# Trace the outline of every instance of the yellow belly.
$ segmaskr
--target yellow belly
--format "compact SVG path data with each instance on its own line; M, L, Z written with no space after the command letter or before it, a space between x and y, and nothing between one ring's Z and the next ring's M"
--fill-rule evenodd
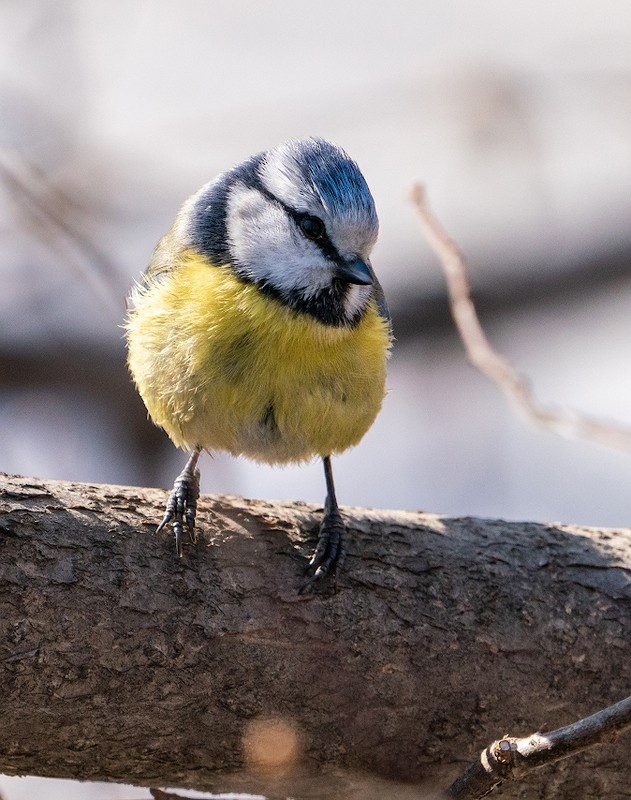
M154 423L164 428L177 447L219 449L271 463L298 461L342 451L358 442L375 419L383 401L389 338L388 326L373 302L356 328L326 326L260 293L255 286L238 281L228 267L211 267L200 257L188 254L182 263L140 295L127 323L130 371Z

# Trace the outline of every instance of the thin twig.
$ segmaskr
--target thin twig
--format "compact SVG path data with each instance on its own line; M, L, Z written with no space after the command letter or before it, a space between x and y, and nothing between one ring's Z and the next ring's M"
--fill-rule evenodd
M607 447L631 453L631 428L614 423L608 423L585 415L570 408L546 409L541 406L535 397L528 381L504 358L494 350L483 331L472 300L464 256L428 207L424 187L417 183L411 191L411 199L417 211L421 227L431 247L438 257L445 273L452 315L471 363L492 381L531 419L538 425L565 437L588 440Z
M617 735L631 727L631 696L621 701L579 721L545 734L538 732L524 738L505 737L490 744L480 755L479 760L470 766L467 771L450 786L445 796L451 800L476 800L485 796L507 779L518 780L528 776L531 771L577 753L588 748L616 740Z
M15 153L0 150L0 181L9 191L28 222L34 234L49 245L62 250L67 265L74 268L75 272L90 288L99 301L118 315L122 312L124 294L120 290L123 276L109 256L94 244L91 237L83 230L77 220L78 210L74 203L58 189L50 184L45 174L34 164ZM68 260L68 247L75 251Z

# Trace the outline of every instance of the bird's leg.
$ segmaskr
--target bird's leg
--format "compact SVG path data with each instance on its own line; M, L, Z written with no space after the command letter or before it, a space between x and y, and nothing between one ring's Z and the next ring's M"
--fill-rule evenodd
M323 460L327 492L324 510L324 517L320 528L318 542L314 553L307 567L307 579L300 588L299 593L305 593L315 582L320 580L333 568L336 575L343 565L346 555L344 540L345 527L340 514L336 498L330 456L325 456Z
M171 520L175 537L177 556L181 558L183 554L181 540L184 522L188 530L191 541L196 544L197 538L195 530L195 522L199 492L200 473L197 464L201 451L197 447L188 460L184 468L175 481L167 500L165 514L156 531L161 531Z

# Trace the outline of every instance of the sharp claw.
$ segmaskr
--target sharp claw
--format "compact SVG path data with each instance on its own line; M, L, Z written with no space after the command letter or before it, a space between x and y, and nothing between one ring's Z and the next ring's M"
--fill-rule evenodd
M178 506L173 523L173 531L175 539L176 554L178 558L183 558L182 541L182 536L181 507Z
M301 585L298 590L298 594L301 595L308 593L312 588L313 586L318 580L327 574L319 568L318 568L314 574L306 579Z
M190 540L192 544L197 544L198 538L197 532L194 524L194 520L192 521L189 520L189 516L187 513L186 521Z
M159 524L156 529L156 534L162 531L172 518L172 514L168 511L167 511L164 516L162 520Z

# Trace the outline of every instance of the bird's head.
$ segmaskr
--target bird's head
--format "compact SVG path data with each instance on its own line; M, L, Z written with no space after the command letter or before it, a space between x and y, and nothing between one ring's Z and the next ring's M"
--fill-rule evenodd
M186 237L192 246L215 264L228 264L243 280L254 283L266 292L299 311L308 314L329 325L353 325L360 319L372 293L375 280L368 258L378 236L378 221L372 196L358 166L338 147L316 137L290 142L255 156L223 174L198 192L188 204Z

